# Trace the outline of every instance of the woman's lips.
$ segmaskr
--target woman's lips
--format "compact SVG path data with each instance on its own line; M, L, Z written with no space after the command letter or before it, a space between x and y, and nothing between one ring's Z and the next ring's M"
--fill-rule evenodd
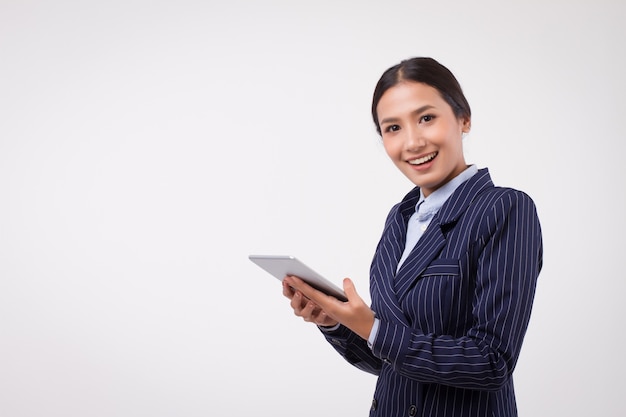
M431 161L438 155L437 151L431 153L421 157L406 161L410 164L413 165L421 165Z

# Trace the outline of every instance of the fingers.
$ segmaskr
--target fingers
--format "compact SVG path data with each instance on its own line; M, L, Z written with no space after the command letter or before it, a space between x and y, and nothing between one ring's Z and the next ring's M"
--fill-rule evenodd
M328 299L331 298L322 292L312 287L305 282L299 278L295 276L288 276L284 278L283 282L285 282L295 290L301 292L305 297L319 305L323 308L328 303Z
M283 281L282 283L283 291L283 295L291 300L295 293L295 291L287 282Z
M287 276L283 281L283 294L290 299L290 304L296 316L300 317L305 321L314 323L318 325L331 326L336 325L338 322L328 315L322 304L327 305L333 301L339 302L332 297L326 295L319 291L314 289L296 277Z
M302 293L296 290L287 283L288 282L283 281L283 295L290 299L290 305L294 311L295 315L302 317L306 320L309 321L312 311L315 310L315 305L303 296Z
M308 322L313 322L317 324L325 323L329 321L328 317L319 306L305 296L299 291L295 290L284 282L283 289L283 294L291 300L290 303L295 315Z
M304 321L311 322L316 322L322 310L313 302L309 300L298 291L296 291L291 301L291 306L293 309L295 315L301 317Z

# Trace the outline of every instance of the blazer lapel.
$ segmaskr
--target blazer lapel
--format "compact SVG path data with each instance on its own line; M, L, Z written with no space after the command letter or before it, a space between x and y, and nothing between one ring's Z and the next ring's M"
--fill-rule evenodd
M409 325L409 323L400 306L394 286L394 280L398 263L402 254L406 237L406 227L408 219L414 211L414 207L420 196L419 188L414 188L410 193L406 195L402 202L392 208L386 222L382 236L376 251L376 254L372 263L370 273L370 289L374 310L384 318Z
M458 187L433 218L428 227L396 275L394 283L398 301L401 301L426 268L439 254L446 244L446 238L444 230L448 230L456 222L471 203L475 196L486 188L493 187L487 168L478 171L478 173Z
M395 291L399 300L402 300L415 281L438 254L444 246L446 241L443 233L441 230L441 222L437 213L433 218L429 226L398 271L395 280Z

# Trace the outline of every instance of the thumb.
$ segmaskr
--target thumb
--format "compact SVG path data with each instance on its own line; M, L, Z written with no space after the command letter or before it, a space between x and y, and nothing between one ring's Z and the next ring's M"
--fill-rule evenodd
M359 297L353 282L350 278L344 278L343 283L343 288L346 295L349 300L356 298L358 299Z

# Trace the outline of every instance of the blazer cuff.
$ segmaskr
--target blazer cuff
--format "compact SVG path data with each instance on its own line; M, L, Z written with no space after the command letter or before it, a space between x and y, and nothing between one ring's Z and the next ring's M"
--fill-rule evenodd
M338 330L341 325L340 323L335 324L337 325L331 326L324 326L318 325L318 327L322 332L327 333L329 333Z
M393 364L400 364L404 362L410 340L410 335L411 329L401 325L380 320L379 322L377 334L373 342L371 347L373 354L381 359L385 362Z
M377 336L380 324L380 320L379 319L375 317L374 319L374 323L371 330L370 335L367 341L367 344L370 349L372 349L373 344Z

